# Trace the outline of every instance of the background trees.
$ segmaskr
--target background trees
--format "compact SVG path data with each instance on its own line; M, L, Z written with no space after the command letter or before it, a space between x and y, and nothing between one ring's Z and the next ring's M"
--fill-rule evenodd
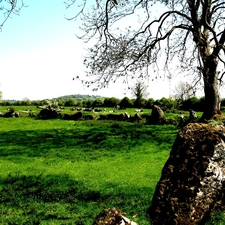
M101 107L103 104L103 99L101 98L96 99L92 104L92 107Z
M195 96L196 90L196 88L191 85L190 84L186 82L181 81L175 86L174 93L174 97L177 99L183 100L183 101L188 99L194 96Z
M129 108L133 107L133 103L132 102L128 97L124 97L120 102L119 105L123 108Z
M112 98L105 98L104 100L104 104L102 104L106 107L114 107L119 104L120 100L114 97L110 97Z
M72 98L70 98L65 101L65 106L75 106L76 105L76 101Z
M142 108L147 110L148 109L152 109L154 104L159 106L166 112L179 112L179 110L183 110L187 111L190 109L201 112L203 111L204 107L205 98L203 97L199 98L195 97L190 98L180 102L179 99L175 99L171 97L167 98L164 97L160 99L156 99L151 98L147 99L144 98ZM28 99L22 100L24 101L3 100L0 102L0 106L40 106L47 105L49 101L57 101L58 106L77 107L94 107L95 104L93 100L94 96L86 95L88 96L82 95L83 98L81 98L81 95L75 95L74 98L66 96L50 100L37 100L33 101ZM95 98L99 104L95 107L100 107L113 108L117 105L121 105L121 109L130 108L138 108L134 105L135 99L131 99L125 96L123 99L118 99L114 97L99 98L99 96L95 96ZM225 99L222 99L221 105L224 110L225 104ZM96 99L101 99L99 100Z
M109 82L114 82L119 77L123 77L125 82L129 87L131 79L135 77L146 80L154 79L151 75L152 71L160 71L164 70L165 74L171 77L171 70L175 73L180 74L181 78L187 75L193 75L194 85L201 80L204 82L204 88L205 98L207 105L203 114L203 119L209 119L215 114L220 112L220 99L218 89L218 80L222 81L224 70L225 55L224 54L225 31L224 27L225 5L225 1L196 0L188 1L170 1L130 0L117 2L110 0L96 0L92 7L84 0L80 10L73 19L80 18L83 22L81 29L80 38L87 42L91 40L97 40L89 50L88 54L86 54L84 62L91 79L88 81L87 85L94 84L96 89L102 88L107 86ZM76 4L76 1L68 1L68 7Z

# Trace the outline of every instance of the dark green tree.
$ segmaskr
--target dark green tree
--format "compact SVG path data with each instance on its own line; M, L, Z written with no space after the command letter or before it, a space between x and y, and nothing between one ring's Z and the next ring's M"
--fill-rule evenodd
M76 105L76 101L72 98L70 98L65 101L65 106L75 106Z
M151 98L147 99L147 101L145 107L149 109L151 109L153 107L155 100L152 98Z
M120 107L125 108L131 108L133 105L132 101L127 97L124 97L120 102L120 104L119 102Z
M188 110L190 109L198 111L199 110L200 100L196 97L192 97L188 99L183 102L183 108L184 110Z
M138 108L142 108L146 103L145 97L149 96L148 95L147 86L144 82L138 81L134 86L132 89L132 94L134 98L135 96L135 99L134 106Z
M173 1L161 0L157 1L151 0L136 0L118 1L117 4L112 0L99 0L93 1L93 6L90 5L88 0L84 0L80 9L73 19L79 18L83 21L79 37L86 42L90 41L95 42L86 55L84 62L90 75L91 79L87 81L87 85L94 84L96 89L106 87L109 82L115 82L119 76L124 78L124 82L128 84L133 77L137 76L147 82L151 78L152 71L165 71L167 76L171 77L171 73L180 75L180 80L186 75L193 75L194 82L201 81L204 83L205 102L207 103L202 116L203 119L211 119L216 113L220 113L220 97L218 87L219 81L222 81L224 73L225 56L224 52L225 48L225 29L224 25L225 17L225 1L219 0L181 0ZM71 1L67 0L67 7L75 6L77 11L76 0Z
M163 110L168 111L176 109L177 103L178 102L174 99L170 97L168 98L162 97L164 98L162 98L158 101L160 102L160 106L161 106Z
M104 101L103 105L106 107L114 107L119 104L120 100L114 97L110 97L112 98L105 98Z
M92 106L93 101L92 101L88 99L86 102L86 107L88 107L88 108Z
M99 107L103 106L103 99L99 98L98 98L95 100L94 101L92 104L93 107Z

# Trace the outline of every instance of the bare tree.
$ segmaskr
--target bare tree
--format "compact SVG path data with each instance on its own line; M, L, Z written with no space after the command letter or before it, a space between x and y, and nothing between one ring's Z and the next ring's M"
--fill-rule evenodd
M194 96L195 96L196 90L197 89L190 84L186 82L180 81L175 87L174 91L175 95L173 96L177 99L184 100L186 100Z
M87 42L91 40L96 42L86 55L84 62L89 72L90 79L86 84L97 84L96 89L104 87L110 82L114 82L119 77L123 77L125 82L129 82L129 78L133 78L134 74L138 74L139 78L149 79L150 75L149 71L164 69L171 77L171 68L175 74L175 69L182 77L189 74L194 75L194 81L197 82L203 80L204 85L205 101L207 105L201 119L211 119L216 113L220 113L220 98L218 89L219 81L221 82L224 74L225 53L225 1L219 0L175 0L171 1L167 0L120 0L119 2L114 0L96 0L91 8L88 0L83 0L80 4L79 12L72 19L81 19L82 23L79 38ZM77 4L78 0L67 0L67 8ZM134 20L135 16L138 18L139 26L134 25ZM130 23L125 30L123 24L127 23ZM161 10L158 14L154 13L157 9Z
M21 10L25 5L23 1L24 0L19 0L19 2L18 4L18 0L0 0L0 11L1 15L0 20L0 31L1 31L3 26L6 22L8 19L12 17L12 15L19 15L19 14Z

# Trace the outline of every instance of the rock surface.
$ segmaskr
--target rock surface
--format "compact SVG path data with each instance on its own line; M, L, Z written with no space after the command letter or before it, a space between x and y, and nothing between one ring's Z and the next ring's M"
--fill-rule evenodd
M152 220L152 225L174 225L172 224L187 225L197 224L204 221L215 208L224 206L224 192L225 170L225 128L222 126L216 126L214 127L206 124L190 123L179 131L168 160L163 168L161 177L158 183L152 200L152 204L149 210Z
M152 110L151 117L151 123L154 124L160 124L164 118L164 114L163 110L159 107L160 106L154 105Z
M126 215L125 213L118 209L114 208L108 208L110 209L106 209L100 212L98 216L96 218L93 224L91 225L137 225L136 223L125 217Z

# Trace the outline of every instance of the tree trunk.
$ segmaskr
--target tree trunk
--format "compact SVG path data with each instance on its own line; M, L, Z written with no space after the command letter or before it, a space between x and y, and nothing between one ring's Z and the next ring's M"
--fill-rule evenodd
M204 83L205 101L205 105L202 117L201 119L203 120L207 120L211 119L217 114L221 114L220 109L220 101L221 103L218 87L218 80L217 63L218 65L216 58L211 55L211 56L206 59L204 63L203 75Z

